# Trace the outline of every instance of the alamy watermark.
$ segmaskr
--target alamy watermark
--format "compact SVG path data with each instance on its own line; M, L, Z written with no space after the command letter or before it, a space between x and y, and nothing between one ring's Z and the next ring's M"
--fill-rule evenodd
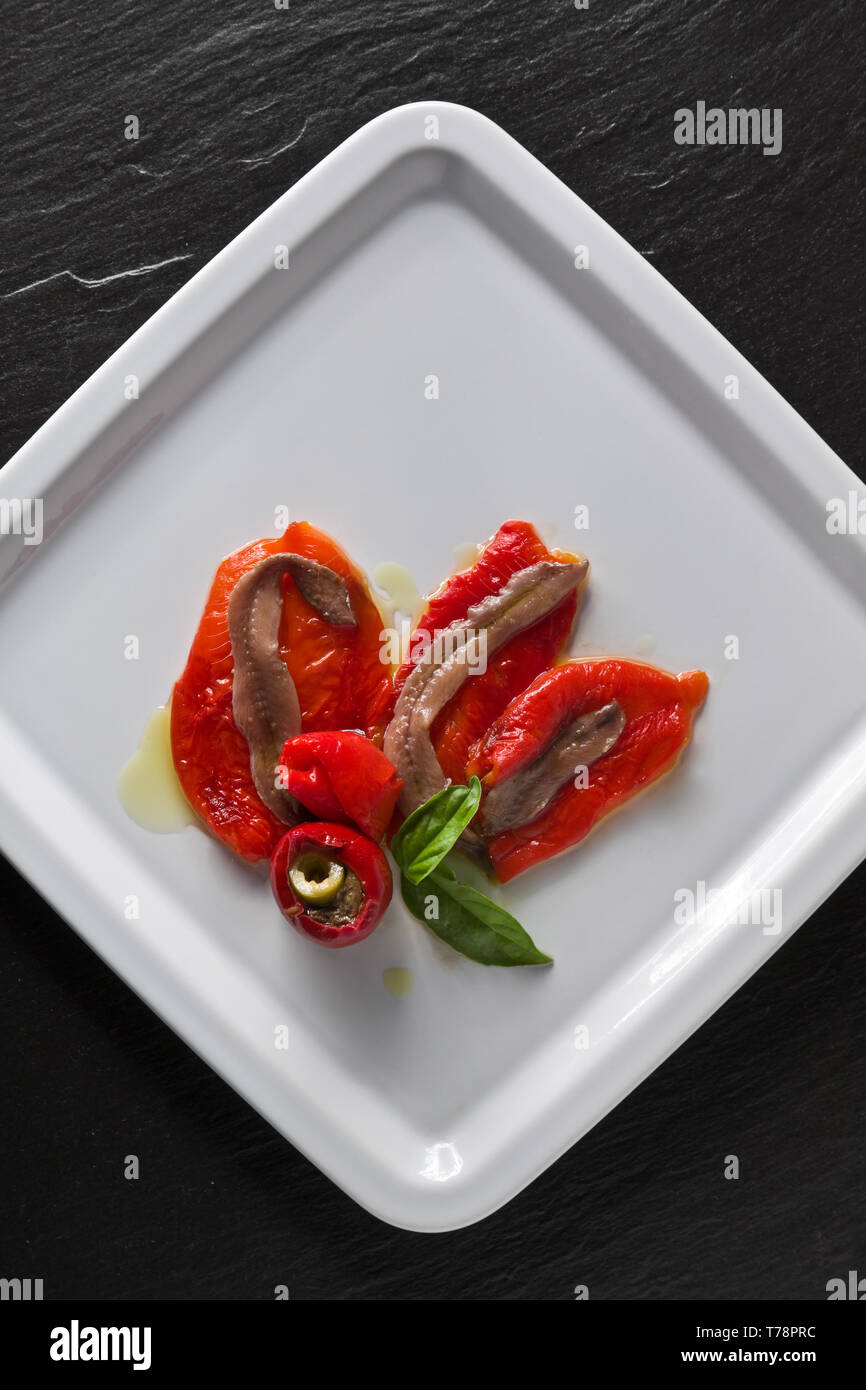
M866 1301L866 1278L860 1278L858 1271L850 1269L847 1273L847 1278L837 1277L830 1279L825 1286L829 1301L849 1300L858 1301Z
M51 1330L50 1358L55 1361L118 1361L131 1362L133 1371L148 1370L151 1365L152 1328L148 1327L112 1326L83 1326L74 1318L68 1326L58 1325Z
M43 1297L43 1279L19 1278L0 1278L0 1301L41 1301Z
M26 545L39 545L43 538L43 498L16 498L0 497L0 535L22 535Z
M421 628L413 633L409 622L404 622L401 628L384 628L380 633L380 659L384 665L398 666L408 659L413 665L440 665L447 661L467 666L469 675L483 674L487 668L487 629L447 628L431 632Z
M734 885L718 889L709 887L705 881L699 879L694 888L678 888L674 894L674 922L679 926L689 926L698 921L705 926L721 926L727 924L761 926L763 936L779 935L782 930L782 889L767 887L752 888L738 879Z
M782 149L782 108L708 108L706 102L698 101L694 110L681 107L674 112L674 140L679 145L762 145L764 155L778 156Z
M829 499L826 504L826 518L825 525L827 533L831 535L866 535L866 497L860 496L856 490L849 490L845 498L837 497Z

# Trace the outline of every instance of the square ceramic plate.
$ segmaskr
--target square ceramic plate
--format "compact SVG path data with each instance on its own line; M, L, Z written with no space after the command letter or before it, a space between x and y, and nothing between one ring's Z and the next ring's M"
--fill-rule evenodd
M2 496L44 499L44 543L2 537L0 792L3 848L50 902L169 1024L286 1136L359 1202L385 1220L413 1230L439 1231L475 1222L514 1196L662 1061L791 934L866 852L866 566L861 536L828 532L827 502L858 487L855 478L752 368L631 248L504 132L469 109L437 103L404 107L373 121L331 155L203 269L75 394L2 472ZM682 766L577 849L508 886L508 905L557 963L547 970L489 970L452 955L395 905L374 937L349 952L324 953L284 927L264 883L193 826L174 836L152 836L128 819L117 800L117 773L182 667L216 562L247 539L273 533L280 505L333 534L368 573L386 559L409 565L423 592L452 570L457 544L484 539L509 516L536 521L549 541L585 551L594 567L575 650L640 654L669 669L706 668L712 691ZM398 1000L383 989L382 971L397 965L414 971L413 994ZM140 659L124 660L125 637L139 637ZM588 508L589 528L575 532L575 508ZM278 246L289 247L289 269L275 269ZM289 1027L289 1048L274 1047L278 1026ZM426 378L437 376L439 399L427 399ZM131 894L140 902L138 920L124 915Z

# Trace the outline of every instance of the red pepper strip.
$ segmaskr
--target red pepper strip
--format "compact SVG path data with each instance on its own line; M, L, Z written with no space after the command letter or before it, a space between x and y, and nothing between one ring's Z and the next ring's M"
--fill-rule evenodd
M701 670L676 676L644 664L617 659L565 663L540 675L522 695L517 697L480 742L470 760L468 773L480 776L487 789L535 759L565 723L616 699L625 714L626 724L614 748L587 769L587 787L575 787L571 782L561 789L534 821L491 838L488 847L497 877L503 882L581 841L603 816L670 769L690 737L692 718L707 694L708 678Z
M470 678L437 717L431 732L436 754L446 776L454 781L465 781L468 752L510 701L555 660L572 628L581 593L568 595L555 610L526 631L517 635L490 659L486 671ZM529 522L506 521L482 550L474 566L450 577L430 598L415 633L436 634L456 621L465 619L468 610L490 594L498 593L515 573L542 560L572 561L573 555L548 549ZM415 661L410 658L395 676L395 695L399 692Z
M325 820L354 822L373 842L382 840L391 819L402 784L388 758L368 739L353 731L322 731L302 734L287 741L281 755L280 764L288 791L312 814Z
M381 919L392 897L392 876L387 860L381 848L356 830L341 824L311 821L294 827L281 838L271 859L270 878L275 899L289 922L303 935L330 949L354 944L369 936ZM313 905L297 892L289 876L291 869L304 861L306 856L319 856L327 863L337 863L348 873L341 893L322 906ZM359 900L352 903L351 891L353 887Z
M256 541L227 556L218 569L183 673L174 688L171 711L171 733L174 762L187 799L214 834L229 848L252 863L269 856L286 827L261 803L250 773L248 744L235 725L232 712L233 667L227 620L228 597L240 577L266 556L289 550L331 567L346 580L358 628L338 628L326 622L301 596L289 577L285 579L280 649L297 689L304 729L360 728L380 740L388 715L392 691L389 668L380 661L381 617L366 588L363 576L328 536L303 522L290 524L283 536Z

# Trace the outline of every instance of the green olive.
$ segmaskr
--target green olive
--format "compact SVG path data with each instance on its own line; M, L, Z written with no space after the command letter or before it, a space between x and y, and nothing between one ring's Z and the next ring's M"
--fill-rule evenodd
M315 906L320 906L331 902L339 891L344 881L345 875L344 867L339 861L330 859L325 853L313 851L300 855L289 870L289 880L297 896L305 903Z

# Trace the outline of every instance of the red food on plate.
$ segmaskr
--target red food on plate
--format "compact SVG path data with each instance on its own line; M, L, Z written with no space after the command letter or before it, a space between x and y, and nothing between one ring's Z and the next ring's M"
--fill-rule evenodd
M482 737L469 760L468 774L480 776L485 793L522 773L538 759L570 722L615 703L624 717L624 726L612 748L585 770L581 778L569 778L535 819L491 837L486 843L497 876L502 882L578 843L606 815L670 769L690 738L693 717L707 695L708 677L699 670L676 676L645 664L619 659L572 661L543 672L515 699Z
M369 936L381 920L392 897L392 875L383 849L354 828L338 823L310 822L295 826L280 838L271 860L270 877L274 897L285 917L299 933L321 945L331 948L339 948L355 944Z
M568 595L557 608L524 632L518 634L491 657L485 671L471 677L439 714L431 730L434 749L445 776L456 782L465 781L468 753L512 699L555 661L570 633L586 582L577 592ZM472 567L451 576L430 598L411 641L410 652L420 650L419 636L433 635L466 618L469 609L490 595L498 593L517 572L542 561L568 561L576 558L568 553L549 550L530 523L516 520L505 522L486 545ZM395 694L399 692L417 657L411 656L395 676Z
M229 848L251 863L268 857L287 828L259 798L250 769L250 746L235 724L233 713L233 663L227 616L230 596L240 577L267 556L289 551L326 566L344 578L358 624L343 629L325 621L301 594L288 574L283 581L283 608L280 631L280 652L297 690L304 730L362 729L371 739L380 741L392 698L391 671L380 659L382 621L361 573L331 538L304 522L291 523L282 537L258 540L229 555L219 566L183 673L174 687L170 714L173 761L188 801L213 833Z
M281 781L289 792L313 815L329 821L347 821L355 824L374 842L382 839L390 822L402 784L391 762L371 740L356 732L343 730L304 733L287 741L280 757Z

